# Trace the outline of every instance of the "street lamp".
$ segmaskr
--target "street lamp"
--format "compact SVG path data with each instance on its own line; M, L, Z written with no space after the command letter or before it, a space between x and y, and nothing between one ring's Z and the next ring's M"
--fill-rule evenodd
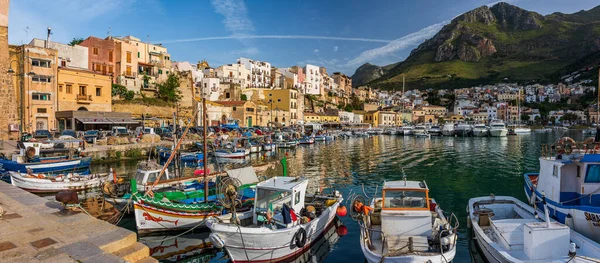
M23 116L24 114L24 88L23 84L24 80L23 80L25 76L24 74L19 80L20 84L20 108L19 112L20 116L19 137L22 137L23 132L24 120ZM20 68L22 67L24 73L24 64L22 64L17 60L12 60L9 65L9 69L7 71L8 74L14 74L15 72L12 67L12 62L16 62L18 67ZM26 74L26 75L31 77L32 76L37 75L32 71Z

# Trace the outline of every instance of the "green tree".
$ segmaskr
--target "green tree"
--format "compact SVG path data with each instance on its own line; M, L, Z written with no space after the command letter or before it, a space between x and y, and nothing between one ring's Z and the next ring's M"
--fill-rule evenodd
M175 102L179 101L181 97L181 93L179 90L180 81L178 76L172 73L170 73L168 77L164 82L155 84L157 88L158 92L158 98L168 102Z
M572 113L567 113L565 114L561 117L561 121L566 121L573 122L578 120L578 116Z
M525 114L521 114L521 121L528 122L530 119L530 115Z
M67 44L70 46L74 46L82 43L85 40L82 38L74 38Z
M541 117L539 116L535 116L535 119L534 119L536 123L540 123L541 119Z
M126 87L122 85L116 84L112 84L111 91L111 96L123 96L127 91Z
M362 105L360 104L362 104L360 100L357 95L353 93L350 98L350 105L355 109L361 109Z
M247 97L246 94L241 94L241 100L243 101L247 101Z
M348 112L351 112L355 109L351 106L353 105L347 104L344 108L344 110Z

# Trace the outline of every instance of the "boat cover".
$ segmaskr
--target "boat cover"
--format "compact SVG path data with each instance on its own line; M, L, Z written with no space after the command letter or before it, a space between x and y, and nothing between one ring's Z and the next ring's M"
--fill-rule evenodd
M241 185L253 184L258 183L258 179L253 167L249 166L251 167L247 167L241 168L228 170L227 173L229 177L235 178L239 180L243 184Z

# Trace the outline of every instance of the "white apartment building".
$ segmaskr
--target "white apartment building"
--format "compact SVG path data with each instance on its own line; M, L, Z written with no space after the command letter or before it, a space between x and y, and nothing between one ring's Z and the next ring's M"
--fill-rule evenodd
M305 85L304 89L305 87L304 94L320 95L321 87L321 76L320 71L318 66L307 64L305 67L305 82L309 82Z
M250 72L250 79L247 87L254 88L271 88L271 63L265 62L257 61L242 57L240 57L236 63L241 64Z
M217 68L216 71L217 76L220 78L221 82L235 83L239 84L242 89L248 88L251 83L251 70L247 69L244 64L226 64L228 65L223 65Z

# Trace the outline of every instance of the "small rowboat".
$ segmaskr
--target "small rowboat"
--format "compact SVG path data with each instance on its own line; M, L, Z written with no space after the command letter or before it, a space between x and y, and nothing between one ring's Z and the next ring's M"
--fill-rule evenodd
M57 193L61 191L71 190L82 191L100 187L103 181L107 180L109 174L92 174L84 176L75 173L55 176L48 176L41 174L10 172L12 185L23 189L33 193Z

